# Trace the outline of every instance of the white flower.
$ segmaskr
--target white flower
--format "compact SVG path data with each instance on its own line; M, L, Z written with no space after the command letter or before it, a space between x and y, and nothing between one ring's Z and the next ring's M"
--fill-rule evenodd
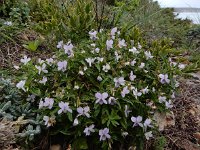
M132 115L131 120L134 124L133 123L133 127L140 125L139 126L143 127L142 122L141 124L142 120L142 116L133 117Z
M78 114L79 112L78 116L85 116L89 118L90 118L90 113L89 115L90 109L87 105L86 107L78 107L77 110Z
M140 91L144 94L147 94L149 91L148 86L146 87Z
M63 101L59 102L60 111L59 109L58 114L61 114L63 112L64 113L68 112L72 113L72 109L69 107L69 103L67 102L61 102Z
M114 78L115 86L115 87L119 87L121 85L125 85L125 82L124 77L120 77L118 78Z
M43 64L44 62L45 61L40 58L38 60L38 61L39 64Z
M153 58L153 56L152 56L150 51L145 51L145 55L147 60Z
M38 82L45 85L47 81L47 77L43 77L43 79Z
M73 121L73 126L77 126L79 123L78 118L75 118L74 123Z
M133 111L129 110L128 106L126 104L125 106L125 111L124 109L125 117L128 117L129 113Z
M167 101L165 103L166 108L169 109L173 107L172 102L171 100Z
M125 62L124 65L126 66L130 65L130 62Z
M141 49L142 47L140 43L138 43L138 48Z
M24 86L26 82L26 80L24 80L20 81L20 82L16 84L16 87L19 89L23 89L21 90L26 91L24 87Z
M98 81L102 81L102 77L100 76L98 76L97 79Z
M97 44L94 43L90 44L92 47L95 47L96 45Z
M16 65L12 66L17 70L21 69L20 68L20 67Z
M112 105L116 104L116 99L113 97L109 97L108 102L108 104Z
M120 49L121 48L122 48L127 46L124 39L120 40L119 41L118 45Z
M145 135L145 137L148 141L152 136L153 138L152 132L151 130L150 132L146 132Z
M179 64L178 66L181 71L183 69L187 66L184 64Z
M134 95L136 99L142 95L142 93L140 92L138 92L137 88L133 87L132 86L133 94Z
M39 105L39 109L43 108L44 107L44 103L41 99Z
M125 137L128 135L128 132L122 132L122 136Z
M106 139L110 139L111 137L109 134L109 129L107 128L106 128L99 130L100 140L101 141L105 141Z
M136 47L131 48L133 49L129 49L129 52L133 52L131 53L136 54L140 53L137 49Z
M57 48L60 49L63 47L63 41L59 41L57 45Z
M53 124L50 123L50 118L48 116L44 116L43 119L45 121L45 125L48 127L49 127Z
M67 65L67 61L60 61L56 64L58 65L58 71L60 71L60 70L64 72L65 70L66 72Z
M49 107L47 108L52 109L54 101L54 100L55 99L46 97L43 104L44 107Z
M51 64L55 63L54 62L53 58L48 58L50 59L46 59L47 64L51 66Z
M24 64L25 66L31 59L32 58L28 58L25 54L24 56L21 60L20 58L20 62Z
M121 55L119 55L115 50L115 59L118 63L118 61L121 57Z
M165 103L167 98L164 96L159 96L158 101L159 99L159 103Z
M35 65L35 66L38 70L39 75L41 72L46 73L48 73L48 70L46 70L46 64L44 63L43 62L42 66L39 66Z
M111 69L109 64L105 64L107 65L103 65L103 69L101 69L105 72L107 72Z
M173 92L171 96L172 99L176 98L175 97L175 92Z
M79 73L80 75L84 75L84 72L80 70Z
M129 91L127 85L126 88L125 86L121 92L121 96L124 98L126 94L129 94L130 90Z
M102 57L97 57L95 58L99 61L97 62L103 62L104 58Z
M94 30L90 31L89 32L90 39L94 40L98 38L97 35L98 32Z
M78 89L77 90L80 88L77 84L76 86L75 84L74 89Z
M108 93L107 92L101 93L97 92L95 95L96 99L96 102L94 103L99 103L100 105L105 104L107 104L107 102L106 98L108 97Z
M145 67L145 63L142 62L139 67L141 69Z
M136 62L135 59L132 61L131 62L131 66L134 66Z
M86 61L89 65L90 68L93 62L94 64L95 59L96 58L87 58L85 59Z
M129 78L131 81L134 81L136 77L137 76L133 74L133 71L131 71Z
M107 50L111 50L109 49L113 48L113 40L111 39L112 40L107 40L106 42Z
M3 25L12 26L12 22L11 21L7 21L3 23L5 24Z
M156 91L154 86L152 89L152 92L155 92Z
M94 128L94 124L90 125L90 126L85 128L83 132L84 132L86 136L88 136L92 133L90 132L95 132Z
M175 81L175 87L179 87L180 83L177 81Z
M159 74L160 80L161 78L160 82L163 84L168 83L169 85L170 81L168 78L168 74Z

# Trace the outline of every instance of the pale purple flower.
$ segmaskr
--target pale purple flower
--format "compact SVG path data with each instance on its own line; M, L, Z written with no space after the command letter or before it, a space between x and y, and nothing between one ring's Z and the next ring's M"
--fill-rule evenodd
M35 66L38 70L38 74L42 73L40 72L47 73L48 73L48 70L46 70L46 64L44 63L41 65L43 66L39 66L35 65Z
M136 77L137 76L133 74L133 71L131 71L129 78L131 81L134 81Z
M113 40L111 39L112 40L107 40L106 43L107 50L111 50L109 49L113 48Z
M44 107L44 101L40 100L39 106L39 110L40 109Z
M167 102L166 100L165 105L167 109L171 109L173 106L173 105L171 100L168 101Z
M73 126L77 126L79 123L78 118L75 118L73 124Z
M83 132L84 132L86 136L88 136L92 133L90 132L95 132L94 127L96 125L93 124L91 125L90 126L85 128Z
M104 58L102 57L95 57L98 62L103 62Z
M117 27L115 27L111 29L111 33L110 34L111 36L115 36L115 34L117 31Z
M57 48L60 49L63 47L63 41L59 41L57 45Z
M125 105L125 111L124 109L125 117L128 117L129 113L132 112L128 107L129 106Z
M46 59L47 64L50 65L54 63L54 62L53 58L48 58L50 59Z
M47 96L44 100L43 106L45 107L49 107L47 108L52 109L54 103L54 99L53 98L49 98Z
M77 110L78 114L79 112L78 116L85 116L89 118L90 118L90 113L89 115L90 110L89 106L85 106L87 107L78 107Z
M171 96L172 99L176 98L175 97L175 92L173 92Z
M43 119L45 121L45 125L48 127L52 126L51 125L49 121L50 121L50 118L48 116L44 116Z
M108 104L112 105L116 104L116 98L112 97L109 97L108 102Z
M109 64L105 64L107 65L103 65L103 69L101 69L105 72L107 72L111 69Z
M99 48L95 48L94 52L95 51L97 53L99 53L100 49Z
M119 40L118 44L119 48L122 48L127 46L127 44L126 44L124 39L120 40Z
M118 62L121 57L121 55L119 55L115 50L115 60Z
M140 53L137 49L136 47L131 48L133 49L129 49L129 52L133 52L131 53L136 54Z
M133 123L133 127L140 125L139 126L143 127L142 122L141 124L142 120L142 116L133 117L132 115L131 120L134 124Z
M147 128L147 127L151 127L149 128L153 127L151 124L152 120L147 118L144 123L143 125L144 127L145 132Z
M87 58L85 59L86 61L89 65L90 68L93 62L94 64L95 59L96 58Z
M106 139L110 139L111 137L109 134L109 129L107 128L106 128L99 130L100 140L101 141L105 141Z
M21 60L20 58L20 62L22 62L25 66L31 59L32 58L28 58L25 54L24 56Z
M159 74L161 84L162 83L163 84L168 83L169 85L170 81L168 78L168 74Z
M159 99L159 103L165 103L167 98L164 96L159 96L158 101Z
M98 38L97 35L98 32L94 30L90 30L92 31L89 31L90 39L94 40Z
M145 135L145 137L148 141L152 136L153 138L152 132L151 130L150 132L146 132Z
M186 65L184 64L179 64L178 66L180 70L185 69Z
M16 84L16 87L19 89L23 89L21 90L26 91L24 87L26 82L26 80L21 80L20 82Z
M4 25L11 26L12 26L12 22L10 21L6 21L5 20Z
M66 55L67 53L68 57L73 57L74 56L73 47L74 47L72 43L71 42L70 40L68 43L63 46L65 53Z
M147 60L153 58L153 56L152 56L150 51L145 51L145 55Z
M129 94L130 90L129 91L127 85L126 88L125 86L121 92L121 96L124 98L126 94Z
M108 98L108 93L106 92L102 93L102 94L98 92L95 94L96 99L96 103L99 103L100 105L105 104L107 104L107 102L106 98Z
M72 109L69 107L69 103L67 102L61 102L63 101L59 102L60 111L59 109L58 114L69 112L72 113Z
M64 71L62 72L66 71L67 65L67 61L60 61L57 63L58 67L58 71Z
M43 79L38 82L45 85L47 81L47 77L43 77Z
M119 87L121 85L125 85L125 82L124 77L120 77L118 78L114 78L115 86L115 87Z

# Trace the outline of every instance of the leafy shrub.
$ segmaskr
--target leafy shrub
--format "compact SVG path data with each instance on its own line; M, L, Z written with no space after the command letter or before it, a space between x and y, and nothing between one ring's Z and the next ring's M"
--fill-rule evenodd
M154 111L165 111L172 107L172 102L170 99L174 97L173 93L177 87L177 83L174 77L181 72L177 67L184 68L170 60L170 47L166 41L156 41L148 46L142 38L138 29L134 28L129 32L124 29L120 31L114 27L111 31L103 30L99 32L93 30L89 32L90 40L78 43L75 47L70 40L66 45L61 40L56 47L60 50L51 58L44 60L32 60L25 55L21 60L22 64L19 70L20 75L16 86L23 91L25 95L36 95L35 102L31 104L33 108L41 114L44 123L53 135L60 133L66 135L66 141L71 144L73 149L116 149L124 147L126 149L133 145L138 147L138 149L142 149L144 140L152 137L152 131L156 129L151 118Z

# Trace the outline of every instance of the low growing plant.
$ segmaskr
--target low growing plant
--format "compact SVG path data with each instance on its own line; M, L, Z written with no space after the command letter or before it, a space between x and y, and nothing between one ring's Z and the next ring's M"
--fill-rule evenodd
M174 92L178 85L175 77L181 72L180 68L183 69L183 65L173 62L170 58L170 47L164 40L160 41L154 41L151 45L147 45L136 28L132 29L130 33L125 30L120 30L116 27L110 30L103 30L97 31L93 30L89 32L90 39L73 46L73 41L68 41L65 45L65 41L58 42L57 49L59 49L51 58L44 60L32 60L26 56L21 59L22 65L20 65L18 81L16 86L23 91L25 95L35 95L35 100L32 104L32 108L36 110L42 117L40 118L52 134L64 133L67 143L71 144L73 149L118 149L123 148L127 149L131 146L135 146L139 149L143 149L144 141L153 137L153 131L156 130L156 126L151 118L155 111L166 111L172 107L172 98L174 98Z

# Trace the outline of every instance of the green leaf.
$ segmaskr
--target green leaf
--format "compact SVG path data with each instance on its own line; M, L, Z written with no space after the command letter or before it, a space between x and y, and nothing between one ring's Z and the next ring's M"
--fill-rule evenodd
M67 114L68 118L71 122L73 121L72 114L73 113L68 112Z
M39 88L34 88L33 86L31 89L30 87L30 92L35 95L40 96L41 94L41 92Z

